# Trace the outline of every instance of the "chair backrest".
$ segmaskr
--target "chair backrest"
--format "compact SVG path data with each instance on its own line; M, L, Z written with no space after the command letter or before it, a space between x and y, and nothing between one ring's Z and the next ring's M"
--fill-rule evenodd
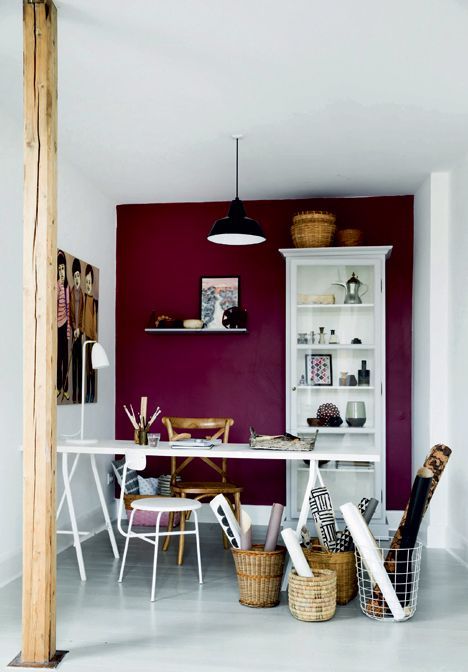
M133 451L132 450L125 453L125 462L121 478L119 503L117 521L119 530L122 534L126 534L121 530L121 519L123 511L125 490L127 479L128 470L141 471L145 469L146 465L146 455L137 450Z
M229 437L229 432L234 423L233 418L202 418L184 417L166 416L162 418L162 422L167 429L169 442L187 438L191 438L191 433L183 430L215 430L206 435L206 439L214 439L221 438L223 443L228 443ZM200 458L220 475L222 483L227 481L227 462L224 457L221 461L221 467L216 464L211 458ZM188 457L178 466L177 466L175 457L171 457L171 465L172 483L174 484L178 475L192 462L194 458Z

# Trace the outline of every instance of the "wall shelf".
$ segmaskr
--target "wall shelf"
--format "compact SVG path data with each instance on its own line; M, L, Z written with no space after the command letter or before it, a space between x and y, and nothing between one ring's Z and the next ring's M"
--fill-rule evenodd
M297 304L297 309L326 309L324 310L337 309L343 310L350 309L359 309L374 308L374 303L364 304L342 304L336 303L334 304Z
M145 331L147 333L158 334L192 334L196 333L215 334L247 334L248 330L244 328L232 329L209 329L205 328L199 329L177 328L146 328Z

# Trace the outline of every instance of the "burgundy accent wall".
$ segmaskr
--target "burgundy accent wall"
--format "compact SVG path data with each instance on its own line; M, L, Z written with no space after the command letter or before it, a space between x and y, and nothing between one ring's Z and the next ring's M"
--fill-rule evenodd
M249 424L262 433L282 433L285 428L285 262L277 249L292 246L289 231L292 216L302 209L328 209L336 213L338 224L355 225L365 230L367 245L392 244L394 248L387 267L387 509L402 509L406 504L411 484L411 361L413 218L413 196L392 197L258 201L245 202L247 214L260 222L267 236L267 243L249 247L220 246L207 241L206 236L214 220L225 215L228 203L202 203L123 205L117 207L116 383L116 438L132 439L132 430L122 407L123 402L137 404L141 394L149 397L150 409L157 401L166 415L234 417L235 424L231 431L232 441L247 442ZM199 288L201 275L240 275L241 301L249 313L248 334L209 334L153 335L143 332L152 311L182 318L199 317ZM285 465L281 462L232 460L229 464L229 479L244 486L243 502L253 504L268 504L285 501ZM148 465L148 472L167 473L168 458ZM197 460L191 476L213 478ZM160 422L154 431L162 431Z

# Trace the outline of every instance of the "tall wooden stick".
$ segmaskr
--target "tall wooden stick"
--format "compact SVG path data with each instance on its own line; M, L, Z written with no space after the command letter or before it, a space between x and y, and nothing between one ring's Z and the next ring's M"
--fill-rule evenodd
M56 305L56 253L57 188L56 181L57 147L57 87L56 8L51 0L23 0L24 114L24 221L23 296L23 448L24 452L23 515L23 618L21 663L25 666L52 662L56 656L56 535L55 522L56 422L56 360L57 338Z

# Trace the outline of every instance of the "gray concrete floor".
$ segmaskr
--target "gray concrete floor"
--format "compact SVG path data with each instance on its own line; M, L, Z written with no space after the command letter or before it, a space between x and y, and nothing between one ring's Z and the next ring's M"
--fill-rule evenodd
M175 544L167 554L161 553L158 568L157 601L150 604L152 548L137 539L131 541L124 584L117 584L119 564L112 556L106 532L87 540L83 547L88 576L86 584L80 582L73 547L62 553L58 558L57 619L57 647L70 651L60 668L65 672L115 671L210 672L258 671L263 672L381 672L468 672L468 570L443 550L424 550L418 609L412 620L402 623L381 623L370 620L360 612L358 601L337 609L335 619L325 623L302 623L290 616L284 592L279 606L272 609L251 609L240 605L231 553L223 550L218 526L201 525L204 586L198 586L194 539L187 537L185 565L179 568L175 562ZM19 579L0 590L0 669L20 650L21 588Z

